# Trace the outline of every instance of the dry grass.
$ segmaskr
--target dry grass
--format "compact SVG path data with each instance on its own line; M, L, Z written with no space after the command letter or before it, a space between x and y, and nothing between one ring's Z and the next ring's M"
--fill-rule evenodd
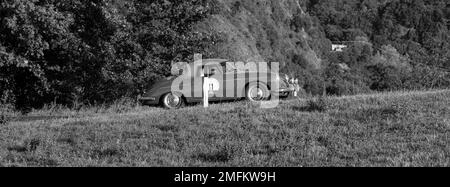
M335 98L326 98L326 110L308 110L308 100L285 101L276 109L262 109L245 102L214 105L208 109L193 107L177 110L168 110L135 106L124 107L119 105L108 108L87 108L76 111L61 109L34 111L30 116L13 119L0 126L0 165L7 166L450 166L450 91L432 91L428 92L407 92Z

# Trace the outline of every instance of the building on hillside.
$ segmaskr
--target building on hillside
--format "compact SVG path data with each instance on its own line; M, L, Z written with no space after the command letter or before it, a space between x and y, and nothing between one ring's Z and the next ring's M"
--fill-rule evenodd
M344 52L342 51L349 46L342 44L332 44L332 51L335 52Z

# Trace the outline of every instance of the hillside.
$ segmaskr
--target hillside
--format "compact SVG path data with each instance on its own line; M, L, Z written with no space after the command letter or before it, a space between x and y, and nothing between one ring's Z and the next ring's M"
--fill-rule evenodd
M308 16L301 5L306 1L290 0L250 0L242 1L216 0L215 5L218 12L213 12L213 14L203 22L199 24L199 30L218 34L222 40L217 46L217 56L229 58L235 61L255 62L271 61L282 62L284 66L293 61L294 56L303 56L307 59L307 63L316 68L321 68L321 60L318 54L313 49L311 44L315 42L313 38L306 32L304 28L295 28L293 25L294 19L299 16ZM331 50L331 45L330 43L327 50ZM325 39L323 35L320 39Z
M0 127L0 166L446 166L450 166L450 107L450 90L423 92L400 92L366 95L328 98L323 111L315 109L308 100L285 101L278 108L266 110L246 103L235 103L214 105L207 109L195 106L179 110L167 110L146 107L126 108L121 105L106 110L97 108L84 109L77 111L58 109L35 111L28 116L14 119ZM49 114L58 115L44 117Z

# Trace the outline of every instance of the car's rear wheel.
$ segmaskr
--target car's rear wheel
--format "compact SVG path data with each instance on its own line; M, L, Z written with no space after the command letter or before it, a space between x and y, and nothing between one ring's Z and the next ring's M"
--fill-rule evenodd
M253 83L249 85L246 90L246 99L253 102L258 102L268 100L270 97L270 92L266 85L265 84L257 83Z
M163 107L169 109L176 109L180 108L185 105L183 97L180 95L178 94L168 93L164 95L161 100Z

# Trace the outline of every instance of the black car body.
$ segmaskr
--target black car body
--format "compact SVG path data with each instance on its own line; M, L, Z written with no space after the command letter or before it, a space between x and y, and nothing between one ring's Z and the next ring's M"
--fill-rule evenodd
M208 65L195 67L193 68L198 68L197 73L184 73L183 75L170 77L159 81L148 89L139 100L143 105L161 105L167 108L178 108L187 103L199 103L203 101L203 82L197 80L202 80L205 72L210 72L209 77L219 77L216 84L220 84L217 89L210 93L209 100L212 101L224 101L237 100L246 98L252 101L257 101L264 100L275 94L280 97L286 97L290 94L295 91L294 81L286 80L285 76L273 72L247 71L240 72L232 68L225 68L229 60L215 59L208 59L202 61L207 64L214 62L214 65ZM176 80L182 80L188 82L192 82L192 94L173 91L173 85ZM234 85L232 90L227 89L227 85L239 82L241 83ZM230 93L230 92L235 94L223 94L221 93Z

